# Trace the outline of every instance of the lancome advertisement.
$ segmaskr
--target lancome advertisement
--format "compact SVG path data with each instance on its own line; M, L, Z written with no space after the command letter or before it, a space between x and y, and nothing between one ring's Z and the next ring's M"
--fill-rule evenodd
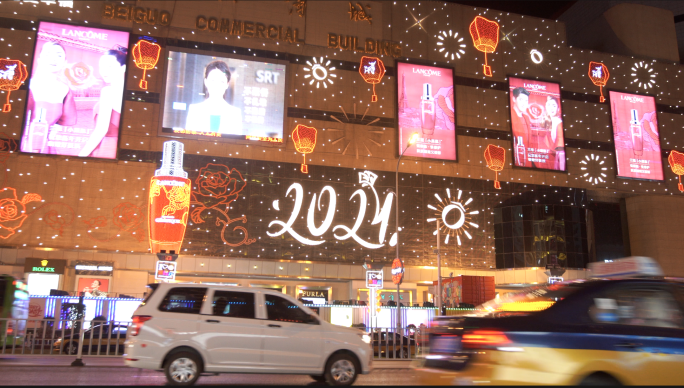
M116 158L125 79L129 40L128 32L44 22L40 22L38 29L26 108L21 148L23 152L59 155L70 155L111 159Z
M284 102L286 75L286 65L266 62L228 58L174 51L169 50L165 97L162 124L162 134L171 134L183 136L244 139L277 142L283 142Z
M610 91L609 98L611 109L617 171L619 177L653 180L663 180L662 160L655 100L655 97Z
M455 104L453 78L453 69L397 62L398 99L399 143L399 154L405 151L404 155L443 160L456 160L457 156L455 121ZM414 133L418 134L417 142L406 149L409 139Z
M515 166L561 171L566 171L566 160L564 134L561 105L560 84L535 80L527 80L513 77L509 77L511 127L513 136L513 155Z

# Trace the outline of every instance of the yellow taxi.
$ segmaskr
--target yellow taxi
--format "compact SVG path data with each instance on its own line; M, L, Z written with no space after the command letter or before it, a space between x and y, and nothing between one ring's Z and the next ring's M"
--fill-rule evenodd
M440 317L436 319L431 330L428 354L417 368L419 382L426 385L681 385L684 381L684 283L663 277L660 269L651 258L631 257L610 262L598 263L590 267L594 279L569 283L558 283L532 289L518 295L487 303L470 316Z

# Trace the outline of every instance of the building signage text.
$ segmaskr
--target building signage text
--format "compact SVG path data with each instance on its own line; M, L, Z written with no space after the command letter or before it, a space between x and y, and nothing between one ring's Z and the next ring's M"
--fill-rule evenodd
M275 41L291 43L304 43L304 39L300 39L298 28L293 29L288 26L284 27L282 26L268 25L261 23L249 21L232 20L221 18L207 17L201 15L196 17L196 28L209 31L228 35L252 37L275 40Z
M155 9L145 8L131 5L117 4L105 4L102 15L103 19L116 19L126 21L131 21L140 24L145 23L151 25L169 26L171 22L171 15L168 11Z
M359 38L355 36L350 36L340 35L333 33L328 33L327 46L328 48L346 50L365 53L366 54L391 56L396 58L402 56L402 48L400 44L395 42L384 40L376 40L368 38L363 42L363 46L359 47Z

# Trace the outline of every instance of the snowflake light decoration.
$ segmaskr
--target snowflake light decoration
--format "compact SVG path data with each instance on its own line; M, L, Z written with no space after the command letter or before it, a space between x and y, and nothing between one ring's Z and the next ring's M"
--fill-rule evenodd
M316 57L312 58L313 63L310 61L305 61L309 67L304 67L303 70L311 73L309 74L305 74L303 78L307 79L311 78L309 85L316 83L316 88L319 88L321 84L327 89L327 83L332 84L334 83L332 79L338 77L334 72L336 67L329 67L331 60L325 60L322 56L318 61Z
M581 176L588 182L594 185L600 183L604 183L604 178L608 178L605 172L608 168L605 165L606 157L601 158L601 157L597 155L591 154L591 156L585 155L585 160L581 160L579 164L583 165L579 168L585 173ZM593 171L598 171L598 175L591 172Z
M644 89L651 88L656 85L656 80L657 72L655 72L653 67L643 61L641 61L634 64L635 65L631 68L632 72L631 75L633 79L631 82L633 84L638 84L638 86Z
M451 236L455 237L459 246L461 245L461 236L464 235L469 239L473 239L471 235L468 231L469 227L479 228L478 224L472 222L472 216L480 213L476 210L470 211L468 206L474 199L469 197L464 203L462 199L463 190L459 190L455 198L451 196L451 192L448 187L446 190L447 197L443 199L436 193L434 195L438 201L437 206L427 205L429 209L434 211L435 218L428 218L426 222L436 222L439 218L440 222L439 226L441 233L446 235L444 242L447 245ZM434 230L433 235L437 235L437 230Z
M460 59L461 55L465 55L465 48L467 44L463 43L464 37L459 37L458 32L454 32L451 30L449 30L447 35L447 31L441 31L436 37L440 40L435 44L440 47L434 49L439 51L440 53L444 53L444 57L448 59L450 55L452 61L456 58ZM453 50L449 49L453 47Z

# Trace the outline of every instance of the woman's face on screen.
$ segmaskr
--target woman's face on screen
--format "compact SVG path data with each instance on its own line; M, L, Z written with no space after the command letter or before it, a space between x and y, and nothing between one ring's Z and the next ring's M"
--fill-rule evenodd
M45 44L41 50L40 59L40 65L47 71L51 73L55 73L61 71L64 67L66 60L66 55L64 49L60 46L53 44Z
M222 98L228 88L228 81L227 77L225 73L218 69L213 69L208 73L206 78L204 81L209 97L215 97Z
M118 61L115 56L111 55L103 55L99 61L99 72L104 82L110 84L117 79L117 77L123 80L123 76L125 71L125 66L122 66Z
M548 115L554 117L557 115L558 111L558 106L555 100L547 100L546 104L546 108Z

